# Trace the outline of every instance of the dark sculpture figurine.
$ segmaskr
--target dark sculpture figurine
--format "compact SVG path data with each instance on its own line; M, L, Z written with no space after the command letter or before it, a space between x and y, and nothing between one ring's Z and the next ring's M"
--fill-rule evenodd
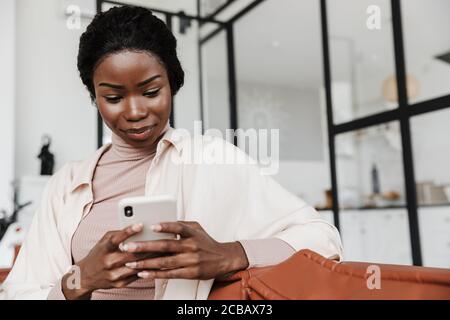
M38 157L41 161L41 175L51 175L53 174L54 164L54 156L49 150L51 142L51 138L48 136L43 136L42 140L43 144L41 151Z

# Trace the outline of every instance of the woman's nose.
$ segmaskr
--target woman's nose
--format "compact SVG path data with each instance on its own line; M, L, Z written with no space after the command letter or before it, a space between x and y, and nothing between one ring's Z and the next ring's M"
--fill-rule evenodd
M146 118L148 115L148 109L143 101L142 100L141 102L139 98L131 98L127 99L125 108L126 108L124 116L127 121L131 121L136 122Z

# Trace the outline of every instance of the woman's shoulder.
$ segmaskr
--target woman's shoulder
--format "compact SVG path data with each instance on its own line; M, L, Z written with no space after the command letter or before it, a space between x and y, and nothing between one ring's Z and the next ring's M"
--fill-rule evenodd
M256 163L249 157L247 153L242 150L235 145L232 140L224 138L223 136L216 134L198 134L194 135L185 135L180 142L182 154L184 160L196 159L198 164L241 164L245 163L252 164Z
M239 129L232 134L223 136L219 130L216 130L212 133L198 134L192 136L188 134L182 140L182 156L184 163L190 163L195 158L195 164L225 164L227 168L224 172L231 170L243 172L247 174L251 172L266 176L274 175L278 172L279 166L279 149L278 142L271 137L269 141L265 136L260 136Z
M89 183L92 179L92 176L95 170L96 165L103 154L109 149L109 145L105 145L93 153L83 160L73 161L68 162L55 172L48 182L47 187L58 191L62 191L71 189L71 191L80 185L85 183Z

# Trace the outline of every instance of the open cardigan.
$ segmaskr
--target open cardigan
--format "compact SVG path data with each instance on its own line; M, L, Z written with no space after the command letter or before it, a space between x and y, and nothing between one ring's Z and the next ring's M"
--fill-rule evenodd
M288 192L269 176L262 174L259 166L242 151L223 139L206 136L191 136L184 131L170 128L158 143L156 154L146 175L145 195L172 194L177 200L178 220L198 221L212 238L220 242L227 242L250 239L280 238L296 250L309 249L327 258L342 259L343 254L340 236L336 228L321 217L319 213L302 200ZM99 158L111 145L106 145L84 161L67 164L52 177L46 186L40 207L36 213L23 246L12 270L1 289L0 297L11 299L46 299L51 290L72 266L71 249L72 237L82 219L89 211L93 201L92 179ZM155 299L207 299L214 280L155 279Z

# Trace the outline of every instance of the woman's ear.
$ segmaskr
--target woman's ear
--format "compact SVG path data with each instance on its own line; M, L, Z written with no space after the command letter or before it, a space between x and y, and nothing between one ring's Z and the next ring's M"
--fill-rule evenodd
M92 105L96 108L98 109L97 99L96 98L96 94L93 88L92 90L88 89L90 98L91 100Z
M95 97L91 95L91 101L93 106L98 109L98 106L97 101Z

